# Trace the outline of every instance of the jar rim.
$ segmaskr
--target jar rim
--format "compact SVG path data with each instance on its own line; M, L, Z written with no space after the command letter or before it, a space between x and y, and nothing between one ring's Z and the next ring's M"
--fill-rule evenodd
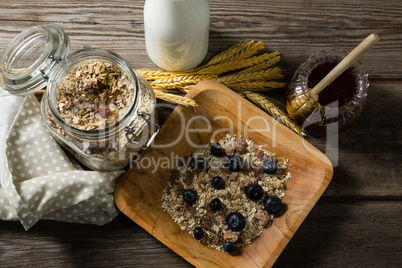
M0 60L0 84L3 89L14 95L25 95L34 93L46 86L48 81L48 76L54 66L70 52L70 42L69 38L61 27L55 24L46 24L44 25L34 26L23 31L13 38L7 46Z
M98 48L87 48L75 52L69 55L55 68L50 77L48 87L45 93L48 100L52 97L52 94L57 94L62 79L74 68L85 62L98 60L105 61L115 64L122 70L124 74L128 76L129 80L134 86L134 93L133 102L130 108L124 116L117 123L102 129L92 130L83 130L75 127L67 123L60 114L54 102L49 101L48 106L51 113L58 123L65 126L68 126L68 130L73 135L82 139L99 139L100 136L106 138L123 130L133 119L133 117L138 109L140 100L139 95L140 86L137 74L123 58L117 54L109 50Z
M312 96L308 87L308 78L314 68L321 64L326 57L331 59L335 62L339 62L348 54L346 51L342 51L334 49L329 49L327 50L322 50L312 56L305 62L301 65L298 74L298 78L300 82L301 88L309 103L315 107L323 112L332 114L345 113L353 110L359 106L360 101L366 97L369 85L368 78L368 74L364 67L362 62L358 61L351 65L352 70L356 70L355 73L358 73L358 77L356 77L358 89L351 100L347 103L341 107L322 106L319 101Z

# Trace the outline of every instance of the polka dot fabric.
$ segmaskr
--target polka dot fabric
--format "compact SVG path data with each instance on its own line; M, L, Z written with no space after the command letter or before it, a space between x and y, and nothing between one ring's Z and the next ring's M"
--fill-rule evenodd
M117 179L122 175L124 171L103 172L83 170L74 160L69 158L55 141L46 127L40 115L40 105L34 96L26 96L8 135L5 150L8 168L1 179L0 196L0 220L19 220L27 231L32 226L40 219L47 219L80 223L88 223L102 225L114 219L119 214L114 204L113 195Z

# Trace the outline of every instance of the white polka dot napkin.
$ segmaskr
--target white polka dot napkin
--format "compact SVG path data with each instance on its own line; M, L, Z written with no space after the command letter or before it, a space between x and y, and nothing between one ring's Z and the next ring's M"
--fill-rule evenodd
M114 219L119 214L114 204L113 195L117 179L122 175L124 171L107 172L85 171L72 159L70 159L55 141L46 127L40 114L40 105L34 95L25 98L8 133L4 151L6 158L6 169L1 173L0 202L0 220L19 220L27 231L32 226L40 219L46 219L80 223L87 223L102 225Z

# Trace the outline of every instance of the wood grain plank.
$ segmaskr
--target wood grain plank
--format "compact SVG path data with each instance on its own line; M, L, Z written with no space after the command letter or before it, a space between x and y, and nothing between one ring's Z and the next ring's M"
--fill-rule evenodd
M339 198L336 205L332 202L320 202L312 211L297 233L277 261L274 267L311 267L399 267L402 262L402 243L400 218L396 217L402 212L402 206L391 201L371 202L356 202L346 201Z
M154 266L163 267L192 267L190 264L169 249L129 219L122 215L113 222L101 227L89 225L81 225L49 221L41 221L26 233L18 222L0 222L0 253L1 267L67 267L150 267ZM336 267L400 267L402 243L400 222L400 218L395 216L402 213L401 205L390 201L351 201L340 198L335 203L323 201L318 202L276 262L274 267Z
M208 58L239 42L252 39L265 41L264 52L278 50L282 53L282 65L288 79L295 69L311 55L325 48L350 50L366 36L372 32L378 33L382 39L373 50L362 60L368 71L372 86L362 115L353 129L339 139L339 158L332 182L321 199L309 215L276 263L276 267L401 267L401 184L399 176L402 170L401 155L402 134L400 109L402 80L402 0L379 0L289 0L283 1L261 0L209 0L211 8L211 25ZM26 233L18 222L0 222L0 267L169 267L191 267L191 265L130 220L122 215L114 221L102 227L42 221ZM157 68L148 58L145 48L142 17L143 0L89 1L1 0L0 5L0 55L8 42L18 33L30 26L48 23L57 23L63 27L72 40L72 51L92 46L110 49L121 55L135 68ZM319 149L326 152L326 140L308 139Z
M382 39L371 52L362 59L373 80L401 80L402 72L401 54L402 46L400 39L402 33L401 24L402 1L357 1L337 0L329 2L321 0L309 1L223 1L210 0L211 18L209 58L223 50L239 42L252 39L265 41L267 51L279 50L282 54L284 65L291 75L295 68L312 55L323 49L332 48L349 51L372 32L378 33ZM142 12L144 0L140 1L119 1L107 2L85 1L71 1L64 3L57 1L1 1L0 8L2 12L0 19L0 49L4 48L10 39L25 28L38 24L51 23L60 24L70 36L72 43L72 51L91 46L95 46L110 49L121 55L132 65L139 68L156 68L146 54L143 30Z
M27 232L23 231L21 224L17 222L0 222L0 267L64 267L68 268L79 267L149 267L153 266L172 267L190 267L190 265L180 257L162 244L125 216L121 215L114 221L104 226L81 225L50 221L42 221Z

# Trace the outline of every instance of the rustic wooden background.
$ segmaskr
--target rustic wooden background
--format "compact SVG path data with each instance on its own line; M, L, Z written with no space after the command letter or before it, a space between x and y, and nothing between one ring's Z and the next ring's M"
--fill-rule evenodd
M252 39L265 41L265 51L279 50L283 55L282 66L289 77L301 63L321 49L333 48L349 51L369 34L375 31L382 39L362 60L368 72L371 84L366 104L362 116L350 131L341 135L338 142L309 138L310 142L328 155L335 165L334 176L329 187L276 262L275 267L402 267L402 214L402 187L401 183L402 163L402 1L396 0L298 0L275 1L265 0L210 0L211 17L209 58L221 51L239 42ZM188 263L123 215L103 227L46 221L41 221L26 233L18 222L0 222L0 267L182 267L190 267ZM30 26L49 23L58 23L70 37L73 51L87 47L99 47L112 50L124 57L135 68L156 68L147 56L145 49L142 12L144 0L108 1L30 1L0 0L0 52L16 34ZM169 111L161 111L162 122Z

